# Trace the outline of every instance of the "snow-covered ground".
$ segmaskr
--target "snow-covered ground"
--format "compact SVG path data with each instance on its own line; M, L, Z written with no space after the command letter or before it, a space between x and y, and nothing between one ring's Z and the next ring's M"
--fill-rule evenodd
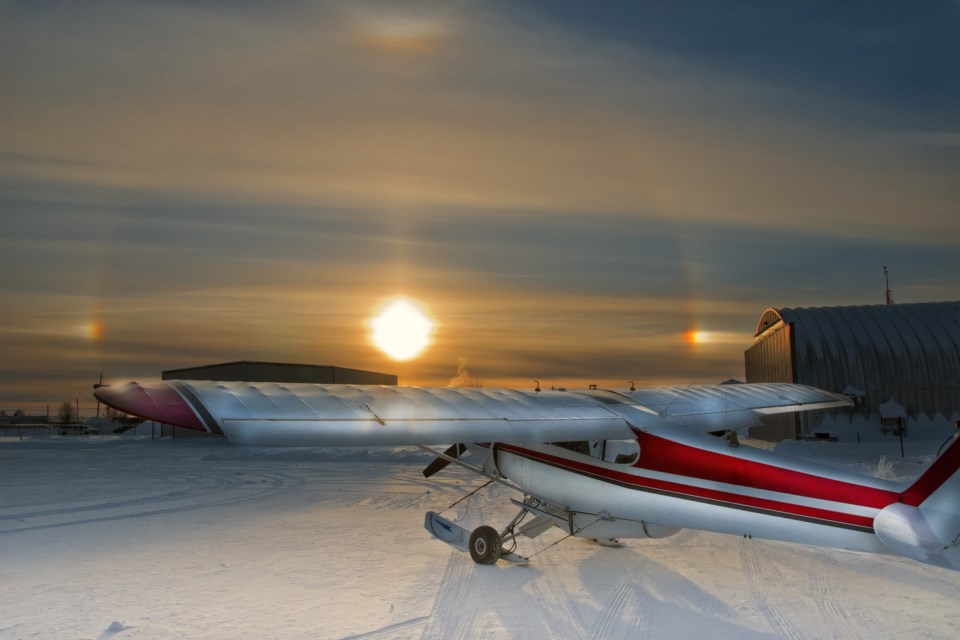
M526 543L520 551L536 555L531 565L480 566L428 535L422 527L424 511L442 509L479 483L465 471L449 468L427 482L419 473L428 458L403 450L365 452L244 448L210 440L158 440L127 438L0 439L0 638L541 638L960 638L960 574L907 560L687 531L659 541L627 541L618 549L571 538L551 547L562 536L557 530ZM513 515L506 489L487 488L447 513L469 528L485 522L500 526ZM831 458L834 463L876 470L878 461L856 461L857 450L815 443L812 447L791 446L791 453ZM919 472L920 463L886 458L879 471L891 477Z

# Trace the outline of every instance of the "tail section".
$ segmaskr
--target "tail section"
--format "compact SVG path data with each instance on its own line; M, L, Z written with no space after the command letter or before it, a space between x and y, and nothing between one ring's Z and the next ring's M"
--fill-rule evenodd
M960 570L960 434L953 439L948 447L921 476L903 491L899 502L889 505L880 511L874 521L875 532L882 542L894 552L931 564Z

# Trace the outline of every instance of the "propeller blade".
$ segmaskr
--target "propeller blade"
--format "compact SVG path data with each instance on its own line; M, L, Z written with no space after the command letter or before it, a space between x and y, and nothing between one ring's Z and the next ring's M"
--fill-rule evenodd
M428 478L440 471L450 464L450 461L441 457L436 457L423 471L423 477ZM443 454L453 458L458 458L466 449L465 445L461 444L453 444Z

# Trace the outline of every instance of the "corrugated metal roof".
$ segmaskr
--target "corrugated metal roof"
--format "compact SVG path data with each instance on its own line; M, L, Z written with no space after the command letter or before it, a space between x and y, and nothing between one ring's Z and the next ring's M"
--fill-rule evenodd
M865 389L873 404L894 397L919 410L954 412L960 409L960 301L947 302L835 307L766 309L757 326L757 339L762 340L765 333L783 322L794 326L794 355L798 378L796 382L838 391L850 384Z

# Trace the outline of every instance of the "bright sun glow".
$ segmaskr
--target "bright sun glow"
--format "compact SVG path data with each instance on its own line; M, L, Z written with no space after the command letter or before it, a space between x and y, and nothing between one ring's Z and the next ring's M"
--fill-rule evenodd
M371 332L370 338L372 343L389 357L399 361L409 360L421 354L430 343L434 323L418 305L406 298L398 297L388 302L370 322Z
M98 342L102 339L104 330L103 323L99 319L95 318L84 324L73 325L65 329L72 336L78 337L93 342Z
M709 341L709 334L705 331L689 330L684 335L686 342L691 345L701 344Z
M86 327L86 333L88 338L92 341L97 342L102 338L103 332L103 327L102 322L98 319L93 319Z

